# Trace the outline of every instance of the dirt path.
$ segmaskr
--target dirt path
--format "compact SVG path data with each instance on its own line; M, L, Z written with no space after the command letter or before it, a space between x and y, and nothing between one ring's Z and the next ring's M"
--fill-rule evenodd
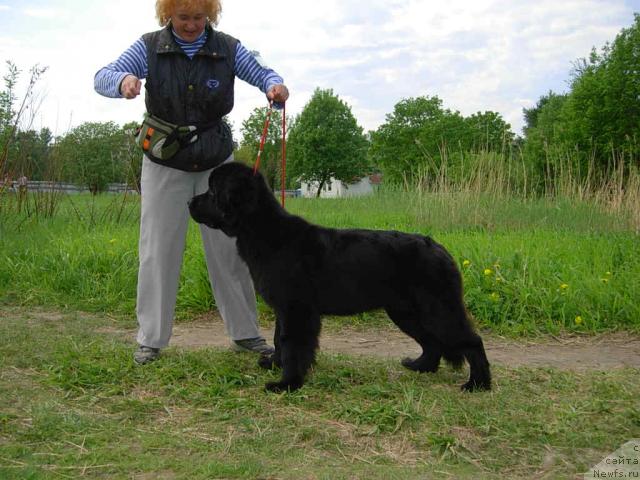
M605 370L613 368L630 367L640 368L640 336L621 333L594 336L570 337L557 338L553 337L522 341L509 340L497 336L483 335L487 355L491 363L507 366L527 366L538 367L547 366L567 370L581 371L586 370ZM370 331L351 329L323 333L320 342L320 349L326 352L376 356L401 359L406 356L414 356L420 353L420 348L415 342L394 328L376 329ZM209 315L193 323L177 325L170 344L185 348L214 347L225 347L229 345L229 341L220 318L216 315ZM273 330L263 329L263 333L268 340L273 338Z
M604 370L627 367L640 368L640 336L627 333L617 333L592 336L568 336L560 338L546 336L534 339L518 340L507 339L494 335L483 334L487 356L492 364L507 366L555 367L559 369L576 371L593 370ZM420 353L419 345L392 326L382 328L366 329L344 328L338 331L326 330L321 334L320 349L325 352L375 356L386 358L400 359L406 356L414 356ZM170 345L184 348L220 347L228 349L229 343L222 321L216 311L188 323L176 324ZM0 318L19 318L36 323L43 321L63 322L70 314L38 309L25 309L18 307L0 307ZM133 343L135 336L135 330L118 329L111 326L113 322L105 316L101 332L112 334ZM263 335L272 343L273 330L263 329ZM76 315L96 317L100 315L79 313Z

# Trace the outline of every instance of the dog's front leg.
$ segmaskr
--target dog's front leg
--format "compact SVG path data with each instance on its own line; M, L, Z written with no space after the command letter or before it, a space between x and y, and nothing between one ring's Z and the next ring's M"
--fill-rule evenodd
M270 355L264 355L260 357L258 361L258 365L262 368L270 370L282 367L281 355L280 332L280 321L276 318L275 327L274 338L274 342L275 352Z
M316 313L307 308L297 306L297 308L290 308L285 312L276 312L279 328L279 349L276 347L279 352L282 365L282 377L280 381L268 383L266 389L273 392L293 391L298 389L303 385L305 376L310 367L314 363L320 329L320 316Z

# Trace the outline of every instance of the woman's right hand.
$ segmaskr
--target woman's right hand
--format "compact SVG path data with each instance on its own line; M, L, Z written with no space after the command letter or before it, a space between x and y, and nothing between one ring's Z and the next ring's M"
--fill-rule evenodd
M123 97L128 99L132 99L140 94L141 86L141 82L136 76L132 75L127 75L122 81L120 87L120 92Z

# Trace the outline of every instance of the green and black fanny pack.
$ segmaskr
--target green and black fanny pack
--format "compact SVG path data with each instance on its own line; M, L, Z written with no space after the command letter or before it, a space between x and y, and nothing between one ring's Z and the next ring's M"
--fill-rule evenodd
M146 154L163 161L169 160L180 150L197 141L201 133L214 127L220 123L215 122L199 125L188 125L182 126L170 123L150 114L146 114L143 122L136 136L136 142Z

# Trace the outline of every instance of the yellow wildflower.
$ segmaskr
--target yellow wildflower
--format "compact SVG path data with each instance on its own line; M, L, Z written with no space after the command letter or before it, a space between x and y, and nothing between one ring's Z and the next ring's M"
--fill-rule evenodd
M581 325L583 322L583 320L581 316L579 315L575 317L575 321L574 319L576 325Z
M565 283L562 283L560 286L560 290L564 290L568 289L569 285Z
M465 259L462 264L464 268L465 267L469 267L471 264L471 262L470 261Z
M491 269L487 268L483 270L485 271L483 272L485 276L489 276L493 274L493 271Z

